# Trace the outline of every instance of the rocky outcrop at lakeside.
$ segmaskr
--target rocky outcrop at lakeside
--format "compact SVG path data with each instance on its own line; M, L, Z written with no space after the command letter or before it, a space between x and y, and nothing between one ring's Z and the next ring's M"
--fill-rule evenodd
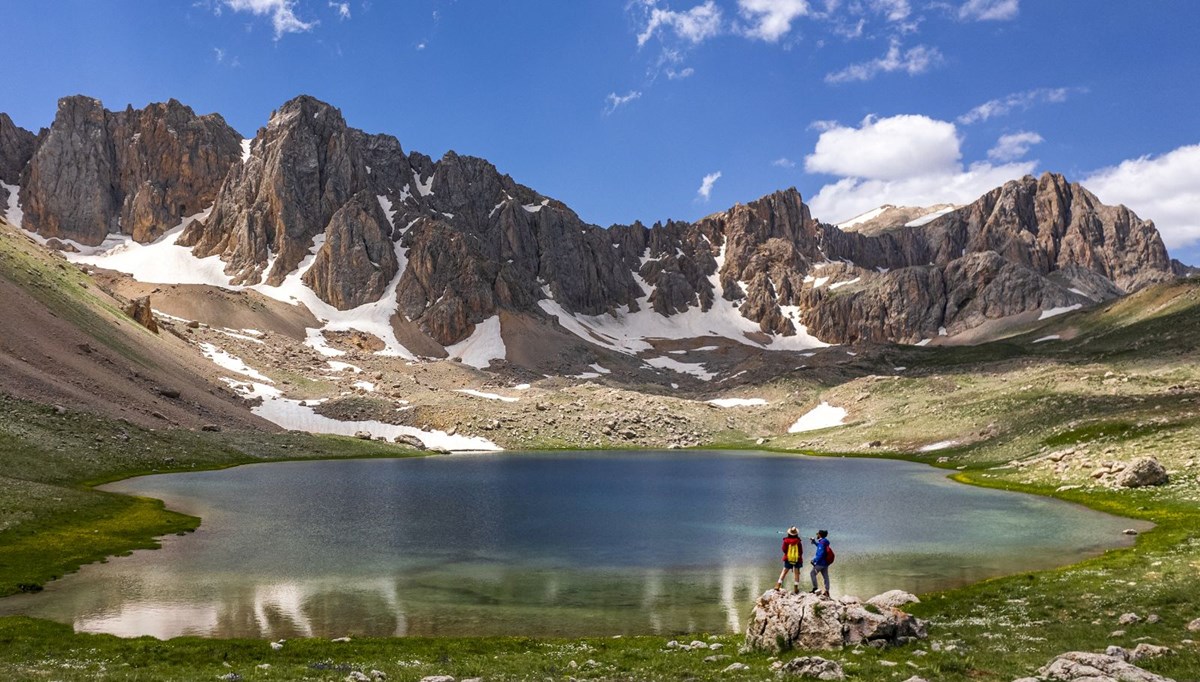
M53 125L39 137L36 150L22 174L21 205L24 212L23 227L47 237L69 239L89 245L98 245L110 234L130 235L136 242L152 242L187 216L201 212L211 203L228 170L240 155L240 136L217 114L199 116L175 99L136 110L132 108L110 113L99 100L81 96L61 98Z
M863 603L856 598L845 596L836 599L812 594L792 594L777 590L769 590L759 597L747 626L745 644L748 649L778 652L791 649L815 650L834 649L861 644L876 646L902 645L927 636L925 623L891 605L897 602L895 593L889 593ZM916 601L913 597L903 602Z

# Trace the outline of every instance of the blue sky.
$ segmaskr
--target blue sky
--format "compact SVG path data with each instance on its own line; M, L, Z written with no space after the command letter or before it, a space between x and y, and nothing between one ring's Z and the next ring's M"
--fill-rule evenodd
M115 109L175 97L203 113L217 111L249 137L279 104L303 92L339 105L351 126L397 135L404 147L437 157L449 149L487 158L518 181L564 201L594 223L692 219L791 185L798 187L819 218L838 222L882 203L966 202L1007 179L1051 169L1088 184L1106 203L1124 202L1159 225L1174 256L1200 263L1200 50L1191 34L1200 22L1200 3L1035 0L506 0L265 0L3 2L6 66L0 108L27 129L49 125L59 96L84 92Z

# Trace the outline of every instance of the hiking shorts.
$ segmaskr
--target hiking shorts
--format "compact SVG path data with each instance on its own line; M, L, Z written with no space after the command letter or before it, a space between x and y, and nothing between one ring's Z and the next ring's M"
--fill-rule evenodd
M798 569L802 568L802 562L790 562L784 558L783 562L785 570Z

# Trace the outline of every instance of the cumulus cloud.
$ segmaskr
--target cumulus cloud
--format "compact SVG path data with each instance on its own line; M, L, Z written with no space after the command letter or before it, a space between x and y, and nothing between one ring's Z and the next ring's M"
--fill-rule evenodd
M639 48L661 31L668 30L677 37L695 45L715 36L720 32L722 24L722 12L713 0L709 0L686 11L675 11L659 6L657 0L642 0L642 5L650 10L645 27L636 37Z
M703 177L701 185L697 191L698 198L706 202L709 200L712 189L716 181L721 177L722 173L719 171L708 174Z
M821 133L814 151L805 160L805 170L841 176L834 182L826 185L809 201L815 216L822 220L838 223L884 204L925 206L940 203L967 203L1005 182L1033 172L1035 161L998 164L977 162L965 167L961 159L961 139L954 123L917 115L902 115L883 119L868 117L857 127L833 126Z
M970 21L999 21L1015 19L1019 12L1019 0L968 0L959 7L958 16L961 20Z
M1084 178L1081 183L1107 204L1125 204L1144 219L1153 220L1160 232L1167 247L1173 249L1200 244L1200 165L1200 144L1180 147L1158 157L1148 156L1127 160L1117 165L1099 170Z
M741 29L746 36L774 43L791 31L793 21L809 13L809 6L807 0L738 0L739 13L748 24Z
M312 30L319 22L315 21L307 22L300 19L295 13L296 0L221 0L224 6L236 12L247 12L255 16L270 17L277 40L287 33L300 33Z
M1024 157L1033 145L1043 142L1043 137L1034 132L1023 131L1015 133L1002 135L993 148L988 151L988 157L994 161L1003 162L1013 161Z
M944 61L941 52L935 47L920 45L903 51L898 40L893 39L886 54L882 57L848 66L841 70L827 74L824 81L831 84L858 81L867 81L882 73L902 71L907 73L911 76L921 74Z
M1056 88L1038 88L1010 94L1005 97L991 100L975 107L957 118L958 122L964 124L972 124L1005 115L1015 110L1026 110L1038 104L1045 103L1061 103L1066 101L1073 89L1064 87Z
M887 118L866 117L858 128L836 125L826 128L819 137L814 152L805 158L805 167L808 172L874 179L899 179L918 174L927 174L953 170L958 167L961 158L959 138L955 124L919 115L900 115Z
M611 114L619 108L641 97L642 93L639 91L633 90L623 95L618 95L614 92L607 95L606 100L607 103L604 110L604 114Z

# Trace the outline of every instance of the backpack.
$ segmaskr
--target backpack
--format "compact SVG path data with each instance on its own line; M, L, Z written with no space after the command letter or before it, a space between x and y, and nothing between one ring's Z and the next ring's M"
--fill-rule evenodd
M825 565L828 566L834 563L835 558L835 553L830 545L826 545L824 558L825 560Z
M787 561L791 563L799 563L801 559L800 552L800 546L798 542L790 544L787 549Z

